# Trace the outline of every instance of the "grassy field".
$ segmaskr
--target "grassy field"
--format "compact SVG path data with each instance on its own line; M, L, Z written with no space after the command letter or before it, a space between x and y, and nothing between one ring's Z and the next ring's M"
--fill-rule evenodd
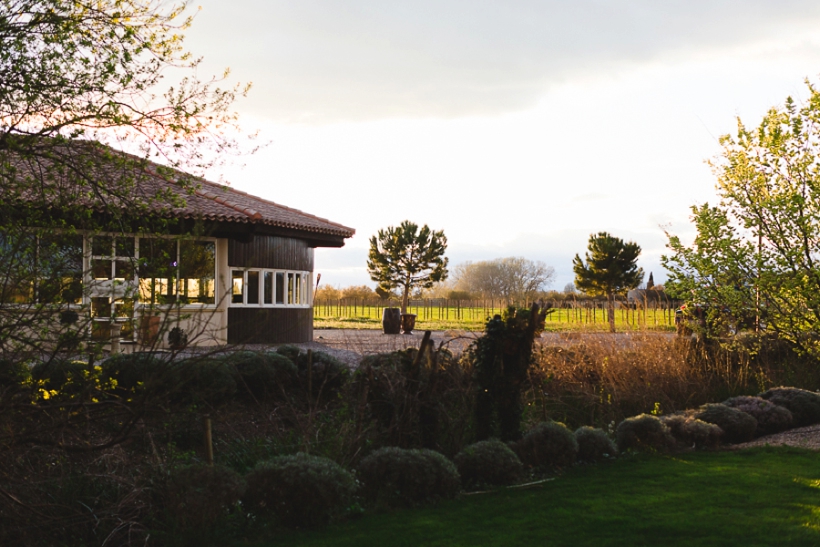
M459 330L478 331L483 330L486 319L494 314L501 313L501 308L485 306L479 307L437 307L411 306L408 311L417 315L416 330ZM344 305L324 305L317 303L314 308L314 328L363 329L381 329L381 319L382 307L364 305L360 306ZM547 316L546 330L553 331L584 330L589 331L605 331L609 329L604 309L556 309ZM616 328L621 331L628 330L674 330L674 313L670 310L636 310L618 309L616 313Z
M267 546L449 546L509 546L513 545L586 546L660 545L669 546L725 546L820 545L820 458L817 453L801 449L767 447L735 452L703 452L672 456L628 456L606 464L576 467L564 475L536 487L468 496L429 508L367 515L358 520L335 525L317 532L290 532L279 536Z

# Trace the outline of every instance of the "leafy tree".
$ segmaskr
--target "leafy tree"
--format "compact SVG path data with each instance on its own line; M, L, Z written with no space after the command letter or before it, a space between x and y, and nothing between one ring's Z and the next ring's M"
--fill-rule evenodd
M635 242L626 242L605 232L590 235L585 263L577 253L573 261L573 270L575 274L575 286L581 291L589 294L606 296L608 303L608 317L611 332L615 332L615 322L614 301L615 295L636 287L642 282L644 271L636 265L641 249Z
M509 306L502 315L496 315L487 321L484 334L469 347L469 354L473 357L477 392L475 407L477 439L484 440L496 435L505 441L518 440L521 436L521 421L524 410L521 395L531 365L534 340L543 331L547 310L541 310L536 303L529 309Z
M534 261L521 257L508 257L487 261L483 261L459 265L457 277L457 287L468 292L480 294L485 297L505 299L509 302L523 302L534 299L538 293L544 290L554 278L554 269L539 261Z
M421 229L415 224L406 220L397 227L391 226L370 238L370 247L367 264L368 273L373 281L377 282L382 289L389 292L396 288L400 288L402 292L402 313L406 313L410 294L413 289L431 288L434 283L445 280L448 274L447 266L448 260L444 255L447 245L447 239L442 231L433 231L425 224Z
M820 328L820 269L818 265L817 243L820 239L820 187L817 182L820 171L820 92L807 81L809 98L801 107L788 97L783 107L770 109L757 128L749 129L738 119L737 135L721 137L722 153L710 162L717 177L718 205L705 204L691 207L696 236L692 245L685 245L678 236L667 233L669 253L661 258L670 274L665 289L675 297L685 299L705 310L705 328L712 333L743 328L771 331L807 353L820 356L820 342L815 334Z

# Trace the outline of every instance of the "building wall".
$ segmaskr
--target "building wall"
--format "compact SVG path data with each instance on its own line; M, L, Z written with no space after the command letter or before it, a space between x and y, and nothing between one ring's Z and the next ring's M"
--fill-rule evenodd
M299 343L313 341L313 317L311 289L309 285L304 289L308 291L307 303L300 305L274 306L230 305L230 299L225 299L227 306L227 342L231 344L256 343L262 344L279 343ZM314 249L302 240L276 236L256 235L250 243L243 243L232 240L228 241L226 278L230 280L231 270L254 268L259 268L308 272L312 274L314 266Z

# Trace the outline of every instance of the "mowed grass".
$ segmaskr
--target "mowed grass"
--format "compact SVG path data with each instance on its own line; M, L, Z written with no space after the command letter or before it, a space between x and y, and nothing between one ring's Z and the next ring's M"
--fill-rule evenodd
M467 308L411 307L408 312L416 314L416 330L432 330L436 331L453 330L480 331L484 329L487 318L502 311L500 308ZM381 318L382 308L373 306L347 306L317 305L314 309L314 329L381 329ZM545 326L547 331L608 331L609 327L604 310L570 309L556 309L547 316ZM616 329L620 331L633 330L674 330L674 312L670 310L620 310L616 311Z
M820 454L803 449L766 447L734 452L702 452L671 456L630 456L599 465L577 467L551 481L529 489L510 489L487 494L471 495L423 509L368 514L358 520L337 524L315 532L287 532L266 545L274 546L508 546L512 545L579 546L623 546L646 545L679 546L727 546L820 545Z

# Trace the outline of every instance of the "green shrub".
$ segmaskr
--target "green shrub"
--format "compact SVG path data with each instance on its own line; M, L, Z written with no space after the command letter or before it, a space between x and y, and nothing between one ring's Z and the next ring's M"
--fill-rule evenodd
M467 489L480 488L486 486L501 486L513 483L521 476L524 467L517 455L504 442L493 439L473 444L465 448L455 456L454 460L461 478L463 486Z
M208 538L213 530L220 527L228 516L237 509L238 503L245 492L246 486L244 479L234 471L226 467L217 465L196 464L171 470L165 486L165 505L173 533Z
M680 444L687 447L706 448L713 449L718 447L724 434L723 430L719 426L682 414L675 414L660 417L661 421L669 428L672 435L676 441Z
M656 451L665 451L675 444L668 427L657 417L646 413L623 420L618 426L615 435L618 449L622 452L630 449Z
M752 416L757 422L756 436L760 436L777 433L791 428L794 422L792 414L789 410L772 402L760 397L748 396L740 396L727 399L723 404L742 411Z
M575 436L563 423L555 422L544 422L538 424L528 431L514 446L515 451L523 463L528 466L540 468L565 467L573 465L577 459L578 445Z
M281 456L259 463L246 477L248 488L244 499L250 512L261 517L277 517L285 526L296 527L314 527L326 524L333 518L342 514L351 504L357 485L353 475L331 460L322 457L299 453L295 455Z
M820 394L814 392L796 388L784 387L779 387L768 390L758 395L762 398L768 400L777 405L782 406L789 410L793 417L795 427L801 427L820 423Z
M191 358L180 361L176 366L179 376L179 386L174 392L173 400L178 403L185 404L205 405L211 407L221 406L234 398L237 389L233 371L229 364L220 359L200 358Z
M724 431L723 441L732 444L746 442L753 439L757 428L757 421L750 415L740 410L721 404L706 404L701 407L692 417L718 426Z
M617 448L614 443L602 429L583 426L575 431L574 435L578 445L578 460L588 462L593 462L617 455Z
M31 369L25 362L9 359L0 359L0 387L4 387L19 386L31 377Z
M350 376L350 370L348 366L331 355L325 352L318 351L312 353L312 373L310 380L314 398L320 395L327 398L334 398ZM292 361L296 365L300 382L306 391L308 384L308 353L301 351L297 346L285 345L276 349L276 353L283 355Z
M113 380L116 385L116 391L123 392L167 391L169 387L177 384L179 379L175 377L173 366L168 362L162 360L147 352L139 352L131 354L118 354L110 357L100 364L100 373L102 381L109 381Z
M88 363L82 361L53 359L49 361L36 363L31 370L32 379L42 382L42 387L47 390L67 391L73 393L77 392L88 386L93 379L94 373L89 370Z
M460 487L460 479L456 466L440 453L425 449L403 449L395 447L387 447L376 451L364 458L359 464L358 471L362 486L363 495L370 502L381 507L409 507L456 497Z
M286 356L276 352L267 352L265 353L245 351L229 355L226 359L234 368L237 376L236 383L241 397L246 400L263 402L283 399L296 381L298 372L295 364Z

